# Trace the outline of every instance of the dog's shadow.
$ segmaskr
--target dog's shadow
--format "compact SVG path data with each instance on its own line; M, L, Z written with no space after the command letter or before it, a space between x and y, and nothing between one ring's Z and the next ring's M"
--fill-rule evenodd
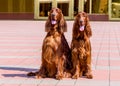
M3 70L4 72L4 70L8 72L3 73L5 72L1 73L2 76L7 77L28 77L27 74L29 72L33 71L37 71L39 69L33 68L28 68L14 67L0 67L0 70ZM13 73L9 73L8 71L15 71Z

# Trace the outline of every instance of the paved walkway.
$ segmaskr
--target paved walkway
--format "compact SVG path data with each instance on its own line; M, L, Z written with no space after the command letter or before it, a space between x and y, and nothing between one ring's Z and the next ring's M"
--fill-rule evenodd
M93 30L93 35L91 39L92 49L92 67L94 78L92 79L81 78L77 79L66 78L62 80L57 80L49 78L41 79L36 79L33 77L27 77L26 74L30 71L36 71L40 66L41 62L40 57L41 59L41 51L42 41L45 36L44 25L45 21L0 21L0 86L120 86L120 22L91 22L92 32ZM68 25L68 31L65 35L70 45L72 33L71 35L73 21L67 21Z

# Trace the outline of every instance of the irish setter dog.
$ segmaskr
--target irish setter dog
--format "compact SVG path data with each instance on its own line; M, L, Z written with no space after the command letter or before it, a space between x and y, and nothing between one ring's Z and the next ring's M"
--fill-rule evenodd
M68 44L66 39L64 35L64 32L67 31L67 25L61 10L58 8L55 8L51 9L51 10L49 14L48 19L49 20L47 20L45 25L45 29L47 32L47 34L44 40L43 39L42 54L42 63L40 68L38 72L33 73L33 72L28 73L28 76L33 76L33 75L37 77L37 78L44 77L48 77L52 78L61 79L65 77L69 77L70 75L70 73L68 73L68 70L71 69L72 65L71 58L71 51Z
M72 58L73 68L72 72L73 74L72 78L75 78L76 79L82 76L83 75L90 79L91 78L93 78L93 76L91 72L91 47L90 38L92 35L92 33L91 28L89 23L89 19L86 13L84 12L79 12L77 15L73 25L72 37L71 48Z

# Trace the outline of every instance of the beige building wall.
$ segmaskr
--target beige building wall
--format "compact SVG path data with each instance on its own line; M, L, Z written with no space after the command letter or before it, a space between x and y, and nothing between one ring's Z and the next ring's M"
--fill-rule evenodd
M22 13L27 12L32 12L33 14L34 10L34 0L0 0L0 12L3 13L20 13L18 12Z

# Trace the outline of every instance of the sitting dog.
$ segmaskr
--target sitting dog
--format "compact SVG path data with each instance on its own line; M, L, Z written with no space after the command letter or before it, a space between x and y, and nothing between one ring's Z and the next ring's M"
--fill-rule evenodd
M66 32L67 27L66 22L63 15L61 10L58 8L54 8L52 9L51 10L45 25L45 29L47 32L47 34L43 42L42 51L42 63L40 68L39 71L38 71L34 73L32 72L28 73L28 76L33 76L33 75L37 77L37 78L44 77L48 77L52 78L61 79L65 77L68 77L72 74L68 73L69 69L71 69L72 65L71 60L71 54L70 54L71 52L68 44L66 39L64 35L65 30Z
M88 78L93 78L93 76L91 72L91 47L90 38L92 35L92 33L91 28L89 23L89 19L86 13L84 12L79 12L76 17L75 21L74 22L72 34L71 50L72 54L72 58L73 68L72 70L73 76L71 77L76 79L83 75L87 77Z

